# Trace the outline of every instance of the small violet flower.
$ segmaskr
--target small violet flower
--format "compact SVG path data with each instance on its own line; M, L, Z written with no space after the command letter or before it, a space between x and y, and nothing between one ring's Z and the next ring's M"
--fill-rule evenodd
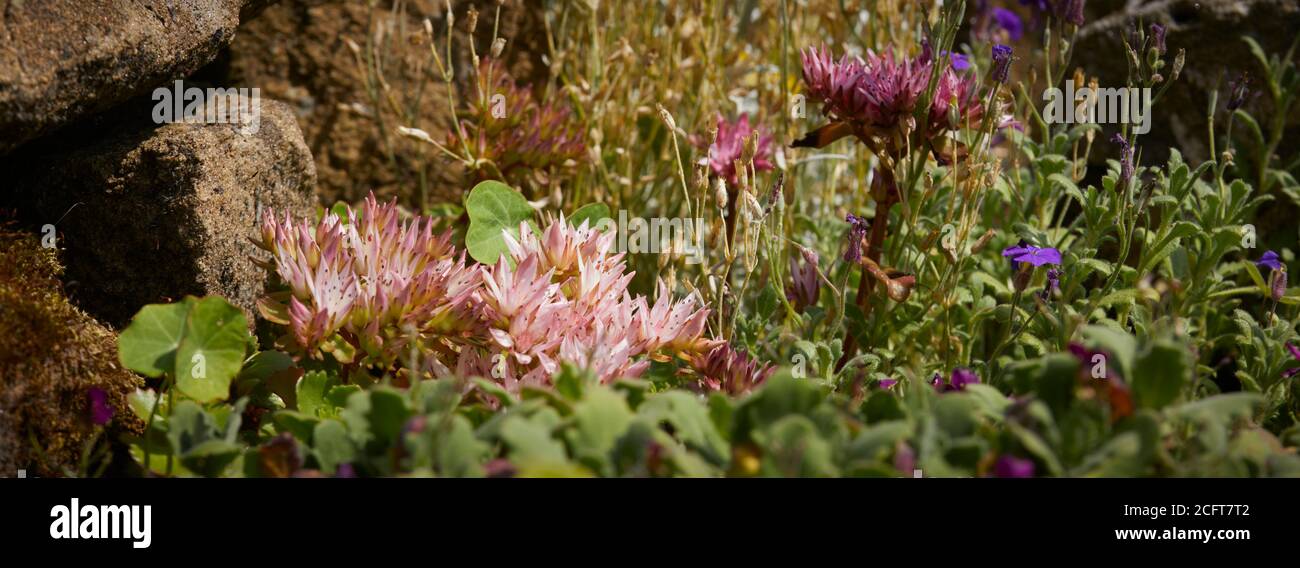
M786 296L798 313L803 313L807 307L816 305L820 297L819 257L814 250L799 246L800 255L792 255L790 262L790 268L792 284L786 287ZM798 261L802 259L802 264Z
M1271 271L1270 280L1270 286L1272 298L1276 301L1280 300L1286 293L1287 283L1287 274L1285 266L1281 261L1279 255L1274 251L1270 250L1265 252L1261 258L1254 263L1261 268L1267 268Z
M1071 23L1077 26L1083 26L1085 22L1085 0L1057 0L1056 13L1057 18Z
M1286 347L1294 359L1300 361L1300 349L1290 343L1286 343ZM1296 367L1283 371L1282 378L1290 378L1300 373L1300 367Z
M1130 181L1135 173L1134 154L1134 149L1120 133L1116 133L1112 138L1112 142L1119 146L1120 150L1120 178L1117 183L1117 192L1124 193L1129 186Z
M1004 455L998 458L994 466L994 476L1000 478L1030 478L1034 477L1035 471L1034 461L1020 458L1010 455Z
M992 75L993 79L999 83L1005 83L1007 80L1012 59L1013 50L1010 46L999 44L995 44L992 48L992 58L993 62Z
M1160 24L1152 23L1149 28L1152 41L1152 47L1157 50L1158 55L1164 55L1166 52L1166 28Z
M1230 112L1234 111L1243 106L1251 94L1250 87L1250 78L1247 73L1243 72L1238 75L1236 79L1229 83L1229 90L1230 92L1227 103L1227 110Z
M891 388L897 384L899 380L890 378L882 379L877 383L881 389L887 390Z
M108 397L107 393L104 389L97 387L91 387L87 392L87 397L89 402L91 419L94 424L102 426L108 423L112 418L114 414L114 409L108 402Z
M979 383L980 379L974 372L969 369L959 367L954 369L946 383L940 374L936 373L931 381L932 386L939 392L947 392L964 390L967 385Z
M1010 41L1019 41L1023 35L1023 23L1019 16L1013 11L1001 7L992 9L993 18L997 26L1006 31Z
M844 258L845 262L856 264L861 261L862 253L862 240L866 236L869 225L868 221L864 218L859 217L850 213L846 217L846 222L850 223L850 228L848 238L848 248L845 253Z
M1002 256L1010 258L1014 266L1018 267L1020 263L1027 263L1035 267L1046 265L1059 265L1061 261L1061 254L1059 250L1049 247L1038 247L1026 244L1023 242L1003 250Z
M1060 274L1059 270L1053 267L1048 269L1047 274L1047 282L1040 296L1043 301L1049 300L1053 292L1059 289L1059 280Z

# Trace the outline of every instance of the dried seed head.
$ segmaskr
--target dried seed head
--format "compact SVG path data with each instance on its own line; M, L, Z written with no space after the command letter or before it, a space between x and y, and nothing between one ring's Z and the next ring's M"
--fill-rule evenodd
M668 110L661 105L657 103L656 108L662 121L667 125L669 129L675 132L678 130L674 117L670 114Z
M494 40L492 44L490 49L490 53L493 58L498 58L503 51L506 44L506 39L498 37Z
M467 20L467 29L472 35L476 30L479 14L477 10L471 5L468 11Z
M720 177L715 177L713 183L713 190L715 203L720 210L725 212L727 210L728 200L728 191L725 180Z

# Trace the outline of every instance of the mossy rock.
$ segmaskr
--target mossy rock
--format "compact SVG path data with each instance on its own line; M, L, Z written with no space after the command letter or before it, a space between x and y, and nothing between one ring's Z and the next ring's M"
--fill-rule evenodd
M127 406L126 395L143 383L141 379L118 363L116 334L71 304L63 293L59 277L62 271L55 249L43 248L35 235L19 232L0 222L0 477L14 477L20 468L37 475L59 475L67 468L75 471L84 445L97 430L90 416L88 391L94 386L104 390L115 413L105 440L124 432L142 433L143 425Z

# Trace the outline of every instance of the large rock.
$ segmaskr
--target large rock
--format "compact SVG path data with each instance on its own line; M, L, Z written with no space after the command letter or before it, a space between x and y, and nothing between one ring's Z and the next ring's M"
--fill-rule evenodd
M441 140L450 129L446 84L433 67L422 23L430 18L441 51L446 37L445 0L404 0L401 11L392 10L392 0L381 0L369 7L366 2L326 0L282 0L240 28L240 38L228 47L229 58L220 58L203 72L217 83L260 87L265 95L294 105L318 168L320 197L327 205L339 200L357 202L372 190L382 199L399 195L404 203L415 204L419 186L426 183L429 203L456 201L471 184L460 175L460 167L426 144L397 136L396 126L417 126ZM547 51L541 9L533 2L507 2L501 9L499 34L509 41L502 55L512 76L522 83L545 85L549 70L541 59ZM460 101L474 89L467 81L471 78L467 11L472 5L481 11L474 37L479 55L489 52L497 3L478 0L452 0L456 29L453 46ZM363 49L377 37L384 46L377 50L392 99L415 111L413 116L398 114L386 100L377 105L366 86L373 83L349 46L348 40Z
M1159 23L1167 27L1168 61L1181 49L1186 49L1186 65L1179 80L1156 105L1151 132L1142 140L1144 162L1159 163L1167 157L1169 148L1175 147L1192 160L1208 159L1206 112L1210 95L1217 87L1220 91L1218 115L1222 121L1228 82L1244 71L1256 78L1255 86L1259 87L1263 71L1241 37L1246 34L1257 40L1268 54L1284 53L1300 31L1300 0L1163 0L1145 3L1130 2L1124 7L1088 24L1080 31L1071 65L1082 66L1089 76L1096 75L1102 87L1123 87L1127 71L1123 43L1131 22ZM1265 94L1252 100L1249 110L1267 112L1271 103ZM1093 153L1100 159L1116 154Z
M144 425L126 406L126 395L144 382L119 364L115 334L67 301L58 278L61 269L54 249L42 247L37 235L17 231L0 219L0 477L14 477L19 469L27 469L30 475L55 475L78 470L81 452L97 431L90 408L90 389L100 389L113 412L108 434L97 439L104 443L118 431L141 432Z
M241 19L273 0L9 0L0 11L0 133L0 156L22 144L68 123L123 102L173 78L185 77L214 58L231 40Z
M181 299L184 295L222 295L252 315L256 299L263 294L267 274L249 259L263 253L248 240L257 237L259 213L267 208L304 217L314 212L315 168L292 112L285 104L262 99L260 123L254 134L234 124L175 123L156 126L149 118L149 101L126 105L111 113L116 120L94 121L15 153L0 169L0 178L12 182L13 188L0 194L0 205L8 198L22 220L33 229L54 224L67 267L66 279L73 299L86 310L119 328L144 305Z

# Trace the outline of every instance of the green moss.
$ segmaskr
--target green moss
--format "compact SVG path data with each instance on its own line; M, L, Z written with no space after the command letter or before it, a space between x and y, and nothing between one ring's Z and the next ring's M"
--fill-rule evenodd
M63 292L59 276L63 273L55 250L41 247L36 235L20 232L0 223L0 476L11 476L22 467L46 476L56 474L62 467L75 467L84 442L95 432L88 413L87 390L95 386L104 389L116 411L112 427L139 432L143 427L126 406L126 395L141 384L141 379L125 369L118 362L115 334L70 303ZM41 451L34 451L33 438Z

